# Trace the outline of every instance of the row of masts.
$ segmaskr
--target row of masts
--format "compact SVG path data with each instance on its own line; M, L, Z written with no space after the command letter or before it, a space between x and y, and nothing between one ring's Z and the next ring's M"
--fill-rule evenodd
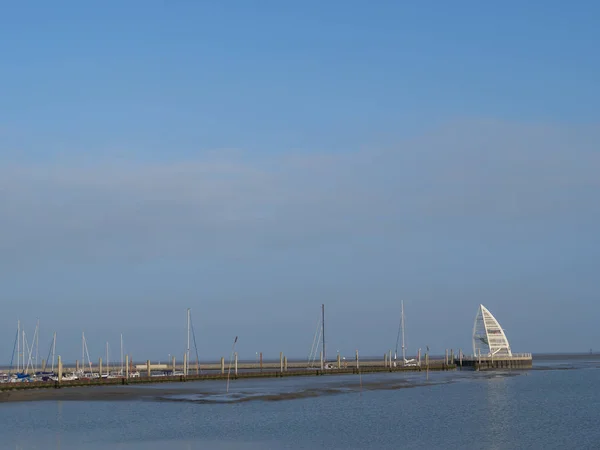
M313 367L316 361L319 344L323 345L322 346L320 358L322 366L327 364L325 332L325 305L321 304L321 315L320 319L317 323L317 329L316 329L310 353L308 359L308 363L309 367ZM395 347L394 360L398 359L398 350L401 338L401 343L402 363L411 362L406 359L405 330L404 302L402 300L401 305L401 315Z
M14 356L15 350L17 355L16 368L16 373L28 374L31 370L35 373L40 372L39 357L39 319L37 322L34 334L32 345L29 345L25 331L22 327L21 321L18 319L17 327L17 331L11 364L11 373L13 368ZM188 375L191 358L191 345L193 340L196 359L196 367L199 368L199 360L198 349L196 343L196 339L191 317L191 309L187 308L187 343L184 358L184 373ZM78 371L84 374L86 365L92 373L92 364L84 331L81 336L81 366ZM47 360L43 360L41 371L43 372L48 368L54 373L56 365L56 342L57 336L55 331ZM123 334L120 334L120 372L121 376L125 371L124 364L125 364L124 357ZM110 373L110 351L109 342L106 342L105 354L106 370L108 376Z
M39 351L39 320L38 318L31 345L27 338L26 332L23 328L20 319L17 324L17 330L10 369L12 373L15 352L17 357L16 366L16 373L29 374L30 370L35 373L47 371L49 369L54 373L56 366L56 351L57 333L54 332L50 348L47 359L43 360L40 368ZM85 333L86 332L82 332L82 367L80 370L81 373L86 364L86 358L91 373L92 371L92 363L90 358ZM120 358L120 374L124 374L124 357L123 336L121 333L120 338L121 353ZM109 349L109 343L107 340L106 345L106 366L108 375L110 370Z
M39 371L39 319L37 323L33 340L35 344L35 364L33 360L33 345L30 347L26 338L25 330L21 330L21 323L19 319L17 327L17 335L15 344L17 356L17 364L16 369L17 373L28 373L29 369ZM325 328L325 305L321 304L321 315L309 357L309 365L315 362L318 344L322 344L321 356L323 364L327 362L326 351ZM187 338L183 369L185 375L188 375L191 358L191 345L193 340L196 355L196 366L199 366L198 350L191 318L191 311L189 307L186 312ZM401 318L396 343L394 359L397 359L399 343L401 338L402 361L406 362L406 352L404 326L404 302L401 301ZM82 364L80 372L84 372L86 358L91 373L92 365L84 332L82 332ZM45 361L51 364L51 371L54 372L56 355L56 333L55 331L48 359ZM124 358L123 335L120 334L120 374L124 374ZM106 341L106 367L107 375L110 375L109 343ZM11 370L13 361L11 359ZM45 364L42 371L46 369Z
M39 319L37 323L32 341L32 345L30 346L26 336L25 330L21 328L21 323L19 319L17 326L17 330L15 340L15 347L17 355L17 371L21 370L24 372L31 368L36 371L39 366ZM35 347L35 356L32 354ZM13 351L13 360L14 358L14 349Z
M87 355L87 361L91 374L92 372L92 363L90 358L84 331L82 333L82 366L79 372L84 372L83 368L85 367L86 357ZM123 333L120 336L120 364L119 375L123 375L125 372L125 367L123 339ZM109 350L110 348L108 340L106 343L105 353L106 375L110 375L110 354Z

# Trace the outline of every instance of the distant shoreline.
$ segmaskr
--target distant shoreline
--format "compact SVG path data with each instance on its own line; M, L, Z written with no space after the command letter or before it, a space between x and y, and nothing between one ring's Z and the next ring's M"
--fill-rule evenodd
M533 359L544 360L573 359L583 359L587 358L600 359L600 350L591 353L587 352L547 353L532 353ZM216 370L220 365L219 360L207 360L198 362L201 367ZM382 357L361 357L362 364L370 364L375 363L379 364L383 363ZM289 366L300 364L306 365L306 358L288 358ZM255 359L239 359L238 363L241 365L259 365ZM262 363L266 366L280 365L279 359L264 359ZM444 354L438 355L430 354L430 360L444 360ZM10 364L0 365L0 372L7 372L10 368ZM69 367L75 367L76 362L62 362L65 369ZM134 365L142 365L146 363L146 359L142 361L130 362ZM119 364L113 362L110 366L114 368L120 368ZM184 366L180 360L175 363L179 367ZM350 365L354 362L354 358L346 360ZM163 364L171 365L166 360ZM195 368L195 361L192 366ZM465 357L468 354L464 353Z

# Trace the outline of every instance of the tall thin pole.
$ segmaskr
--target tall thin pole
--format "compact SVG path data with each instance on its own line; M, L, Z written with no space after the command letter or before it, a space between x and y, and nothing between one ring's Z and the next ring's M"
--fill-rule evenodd
M22 360L23 366L22 364L23 372L27 371L26 370L26 364L25 360L26 354L26 342L25 331L23 328L22 333L22 344L23 356Z
M85 338L83 330L82 333L82 363L81 368L82 366L82 372L84 372L85 368Z
M21 339L20 324L20 320L18 320L17 340L17 373L20 373L20 343Z
M54 332L53 341L52 358L52 372L54 372L55 353L56 341L56 332Z
M428 381L429 377L429 346L426 346L427 351L425 355L426 361L426 378Z
M190 308L188 308L187 311L187 348L186 352L187 356L187 362L185 370L185 375L188 375L188 369L190 358Z
M402 339L402 352L403 362L406 361L405 348L405 341L404 322L404 304L402 300L401 305L401 319Z
M107 341L106 344L106 362L107 376L108 376L110 372L108 371L110 370L109 365L109 353L108 348L109 350L109 345ZM101 373L100 375L102 375Z
M39 368L39 319L37 320L36 333L36 348L35 367L35 371L37 372Z
M324 365L326 362L326 355L325 326L325 308L323 303L322 306L322 345L323 359Z
M228 392L229 387L229 383L231 368L232 360L234 355L235 347L236 344L238 339L238 336L236 336L233 344L229 363L227 379L226 392L227 394Z
M120 337L121 357L121 374L122 376L124 371L123 364L123 357L124 359L123 352L123 336L121 333Z
M92 376L91 374L93 373L91 360L89 356L89 352L87 346L87 344L85 338L84 333L82 333L83 342L84 350L84 356L82 359L82 369L85 370L85 354L87 354L88 362L89 366L90 376Z

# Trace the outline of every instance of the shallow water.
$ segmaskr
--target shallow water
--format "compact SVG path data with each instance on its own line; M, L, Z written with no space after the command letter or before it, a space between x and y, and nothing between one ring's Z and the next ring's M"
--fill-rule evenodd
M164 385L143 387L145 396L135 401L54 401L0 404L0 449L175 449L398 449L472 448L481 449L566 449L600 449L600 429L597 425L600 409L600 379L599 360L539 360L534 370L523 372L461 372L431 373L427 383L424 373L286 378L231 381L229 394L223 382L184 383L169 385L169 389L180 390L182 394L161 395Z

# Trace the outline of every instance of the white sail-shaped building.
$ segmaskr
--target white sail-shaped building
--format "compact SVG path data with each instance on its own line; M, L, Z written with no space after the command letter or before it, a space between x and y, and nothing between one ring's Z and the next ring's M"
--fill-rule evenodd
M513 357L512 352L508 340L504 331L497 320L485 306L479 305L473 329L473 356L486 357Z

